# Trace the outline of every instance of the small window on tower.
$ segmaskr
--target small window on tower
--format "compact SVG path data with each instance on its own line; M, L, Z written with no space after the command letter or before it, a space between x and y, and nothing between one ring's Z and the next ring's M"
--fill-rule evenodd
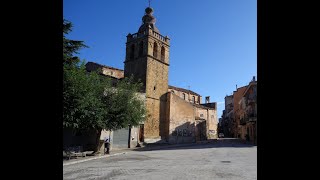
M153 55L156 59L158 55L158 46L156 42L154 42L153 53Z
M156 90L156 86L154 86L154 90Z
M130 58L133 59L134 57L135 45L133 43L131 46Z
M139 57L142 57L143 53L143 42L140 42L139 45Z
M165 49L162 45L161 52L161 61L165 61Z

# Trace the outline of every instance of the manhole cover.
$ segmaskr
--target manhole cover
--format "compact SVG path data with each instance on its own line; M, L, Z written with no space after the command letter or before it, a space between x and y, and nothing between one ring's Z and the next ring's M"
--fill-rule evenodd
M223 163L230 163L232 161L220 161Z

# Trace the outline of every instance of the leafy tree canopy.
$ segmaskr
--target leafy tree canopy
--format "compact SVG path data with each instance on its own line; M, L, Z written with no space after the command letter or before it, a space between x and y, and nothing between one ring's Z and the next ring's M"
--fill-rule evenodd
M134 83L133 77L129 78L125 78L118 82L116 86L112 88L107 89L105 93L104 99L104 103L108 108L104 117L106 126L107 130L108 129L114 130L130 126L136 126L144 120L146 112L143 96L139 93L138 93L142 86L142 83Z
M81 48L85 48L89 47L87 46L81 41L67 39L65 35L72 31L72 23L69 21L64 19L63 22L63 56L64 64L73 65L73 66L77 65L80 61L81 60L77 57L73 55L76 54L78 54L78 52Z
M141 88L142 84L133 82L133 77L129 78L124 78L113 85L112 80L98 72L87 72L85 66L85 62L79 63L80 59L74 56L81 48L88 47L81 41L71 40L66 38L65 35L71 31L72 27L71 21L63 20L63 30L64 34L63 39L63 55L64 65L63 88L63 127L81 130L95 129L99 131L102 129L114 130L132 125L137 125L144 120L145 112L144 100L140 98L138 91Z

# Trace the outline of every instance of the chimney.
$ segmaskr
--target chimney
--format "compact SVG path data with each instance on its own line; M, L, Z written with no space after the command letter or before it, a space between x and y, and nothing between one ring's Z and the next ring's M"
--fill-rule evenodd
M236 85L236 91L237 89L237 83Z
M255 81L255 76L253 76L253 80L251 81Z
M205 103L209 103L210 101L210 96L206 96L205 99Z

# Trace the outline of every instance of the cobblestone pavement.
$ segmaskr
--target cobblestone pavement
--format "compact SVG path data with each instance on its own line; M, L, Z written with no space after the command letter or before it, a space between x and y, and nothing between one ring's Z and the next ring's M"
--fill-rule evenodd
M176 146L156 148L150 148L145 151L130 151L117 156L106 157L65 166L63 166L63 179L67 180L102 179L128 179L132 180L137 179L147 180L152 179L166 180L177 179L194 179L243 180L257 180L257 147L231 140L220 140L214 142L203 144L197 144L182 146Z

